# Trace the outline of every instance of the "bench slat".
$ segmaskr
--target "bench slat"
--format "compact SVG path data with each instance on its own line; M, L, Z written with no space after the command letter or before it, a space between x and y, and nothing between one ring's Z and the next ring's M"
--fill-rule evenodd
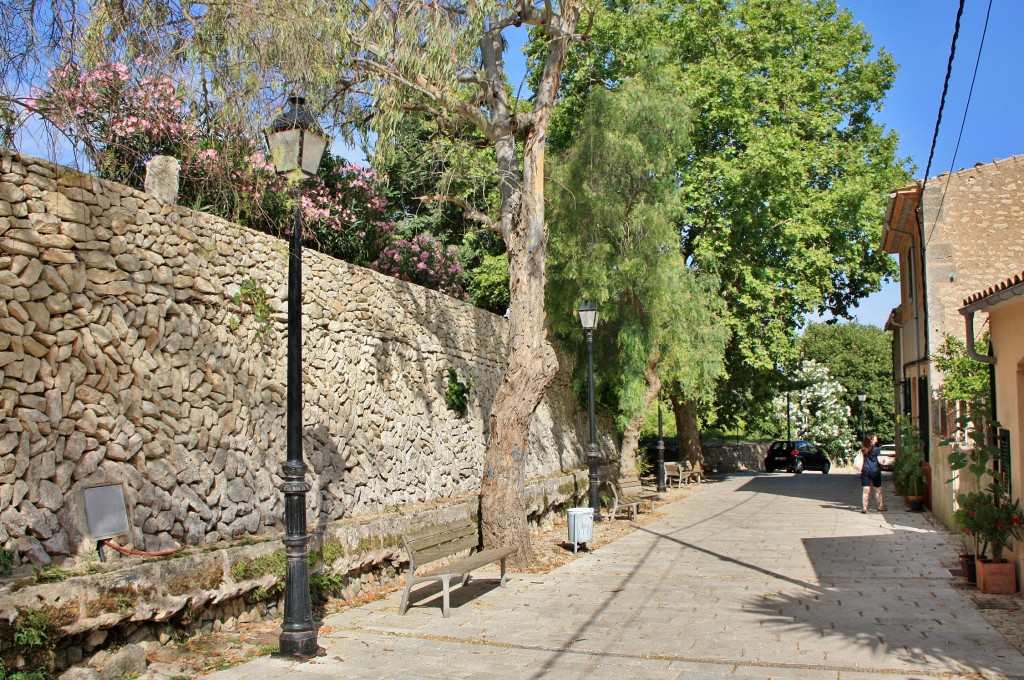
M466 537L458 541L449 542L444 544L420 550L414 551L411 556L415 561L415 566L421 566L445 557L450 556L462 551L477 547L478 543L477 539L474 535L473 537Z
M468 522L461 522L458 524L435 528L409 536L407 542L407 546L414 551L424 550L436 546L470 537L477 539L477 529L474 523Z
M507 557L517 550L513 547L506 547L487 550L470 555L452 564L443 566L435 572L430 572L423 576L437 576L440 574L450 574L458 576L475 570L490 563L494 562Z

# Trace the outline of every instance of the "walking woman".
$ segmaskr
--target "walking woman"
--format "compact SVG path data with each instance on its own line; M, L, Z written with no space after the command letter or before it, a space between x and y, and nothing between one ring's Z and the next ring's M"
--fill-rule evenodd
M879 449L877 445L878 437L872 433L865 437L859 453L863 461L860 471L860 478L863 489L862 513L868 513L871 488L875 488L877 511L886 511L883 495L881 469L878 459Z

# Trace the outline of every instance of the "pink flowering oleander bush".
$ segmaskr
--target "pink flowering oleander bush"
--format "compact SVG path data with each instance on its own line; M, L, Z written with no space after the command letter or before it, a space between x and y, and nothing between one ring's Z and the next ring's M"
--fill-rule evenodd
M182 93L168 77L146 75L148 62L139 58L130 68L122 63L101 63L89 69L73 64L52 70L44 90L33 92L32 104L41 116L83 147L100 176L141 188L145 172L145 163L155 155L163 154L179 156L195 139L197 132Z
M208 135L199 139L196 147L189 149L181 159L181 191L179 202L277 236L286 236L293 224L290 200L284 179L278 176L257 141L241 133L229 134L222 131L215 135Z
M35 94L33 107L42 117L82 145L100 176L142 189L146 162L158 154L174 155L181 163L179 202L277 236L288 236L293 226L294 192L268 162L263 143L239 128L215 124L215 109L203 108L209 119L197 120L182 92L169 78L147 75L149 63L141 59L131 63L102 63L90 68L71 65L52 71L46 88ZM427 233L408 239L396 239L386 186L373 169L361 167L327 153L316 176L303 182L299 195L305 242L326 254L461 298L465 295L459 280L463 274L456 247L448 247Z
M394 234L394 223L388 214L389 203L384 184L372 168L364 168L328 154L322 162L318 176L307 181L303 188L301 203L309 239L323 252L363 266L372 266Z
M447 247L429 234L419 234L410 240L398 239L385 248L373 265L377 271L436 290L461 299L465 294L458 281L462 270L458 257L458 249L453 246Z

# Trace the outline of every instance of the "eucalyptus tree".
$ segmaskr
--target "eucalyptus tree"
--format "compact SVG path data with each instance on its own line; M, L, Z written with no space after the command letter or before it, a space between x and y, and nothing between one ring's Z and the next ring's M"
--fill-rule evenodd
M257 128L286 90L300 89L333 129L346 136L362 125L376 137L376 153L388 154L400 119L409 110L428 114L445 127L472 125L493 151L493 169L498 179L498 206L495 218L458 197L466 215L500 234L507 247L510 296L508 365L490 410L482 486L483 537L486 545L516 545L518 562L532 560L524 497L527 431L534 413L557 371L557 359L546 334L544 303L546 232L544 205L544 172L546 140L566 54L588 12L582 0L531 3L498 1L385 0L378 2L305 2L298 0L225 0L216 3L180 2L169 0L97 0L89 5L86 31L63 37L74 42L73 54L95 61L119 59L138 67L174 74L196 90L196 106L215 101L219 110L235 112L236 129ZM505 83L505 32L528 29L540 61L536 87L527 110L519 110Z
M551 325L563 340L578 345L582 334L571 310L582 298L598 303L602 315L595 336L597 392L604 403L615 411L622 436L620 463L622 474L636 474L634 458L645 411L659 394L663 381L695 388L701 383L712 383L722 366L722 353L729 332L721 321L722 306L714 295L718 279L689 270L680 253L675 222L680 211L676 165L690 149L688 138L689 112L676 67L665 63L662 50L649 50L646 68L609 89L599 88L589 92L579 130L568 149L554 161L548 188L551 199L551 285L547 294Z
M908 178L895 152L898 138L873 119L895 77L896 65L885 50L874 51L869 34L832 0L713 0L697 3L610 0L597 16L591 36L570 53L562 84L564 101L552 125L551 140L555 148L566 148L585 126L587 94L596 87L606 87L639 72L645 60L642 46L656 40L667 45L693 109L690 153L677 159L683 212L678 222L680 250L693 268L718 274L732 338L727 351L728 379L719 383L718 399L728 396L736 403L770 398L773 365L796 359L796 334L807 314L826 310L838 317L847 317L854 303L878 287L881 280L894 274L894 264L878 245L887 192ZM695 408L686 402L695 395L679 394L675 404L681 438L694 442ZM540 53L532 73L540 78Z

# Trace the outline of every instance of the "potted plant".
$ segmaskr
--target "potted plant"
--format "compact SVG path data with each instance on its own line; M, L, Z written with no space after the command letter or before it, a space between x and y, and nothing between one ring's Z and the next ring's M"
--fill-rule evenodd
M922 466L924 449L923 444L914 426L908 423L903 423L900 428L900 441L901 447L894 466L894 483L899 491L905 495L912 511L919 512L923 510L923 497L926 481L926 471Z
M980 428L974 432L982 436L972 447L954 450L948 458L953 471L965 470L970 474L965 481L972 482L976 489L956 495L957 508L952 519L974 539L978 587L983 593L1016 593L1016 578L1015 565L1003 556L1013 540L1020 540L1024 534L1024 512L1019 501L1010 498L1003 470L994 464L998 450L992 435L998 425L984 416L982 409L976 405L972 412L979 421L993 423L993 428Z
M981 543L982 529L980 518L979 507L984 501L984 495L977 492L972 492L958 496L958 506L953 515L953 522L960 527L961 543L961 551L959 559L966 582L973 585L977 583L976 557L982 547Z

